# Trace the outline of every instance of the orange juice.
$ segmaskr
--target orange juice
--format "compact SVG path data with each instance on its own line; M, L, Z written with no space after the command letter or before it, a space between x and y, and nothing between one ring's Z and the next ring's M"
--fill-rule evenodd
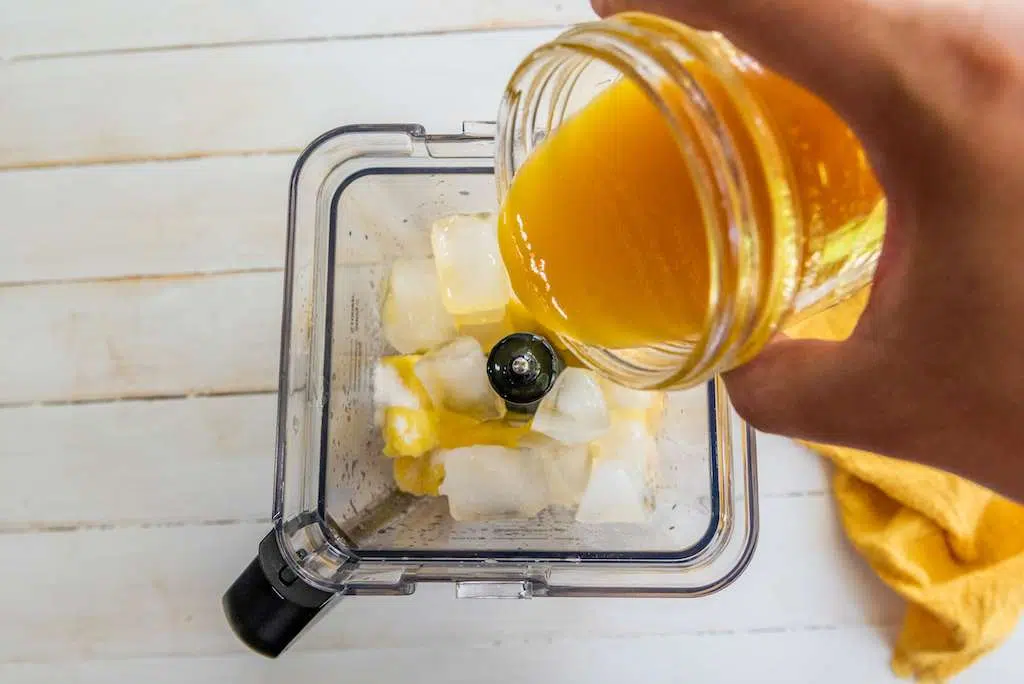
M651 95L632 80L619 78L551 133L518 169L502 205L498 229L501 250L516 296L543 326L589 345L617 350L699 338L706 325L710 283L708 235L690 170L680 149L679 135ZM789 188L802 225L802 273L812 266L820 279L828 271L826 252L877 207L883 196L860 144L848 126L821 100L785 79L746 60L740 73L744 85L759 103L790 170ZM696 62L685 65L712 105L724 104L725 91L706 67ZM754 147L739 137L735 146L739 164L750 179L765 173ZM772 220L765 197L755 189L753 201L755 228L767 239ZM677 84L668 82L654 86L661 102L687 96ZM730 129L743 125L722 106L724 124Z

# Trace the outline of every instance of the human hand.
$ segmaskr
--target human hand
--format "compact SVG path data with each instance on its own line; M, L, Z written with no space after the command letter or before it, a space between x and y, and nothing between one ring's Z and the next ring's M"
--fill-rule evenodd
M1024 59L997 43L957 9L885 4L853 0L593 0L599 14L637 10L660 14L696 27L717 30L767 66L820 95L851 125L866 149L889 201L887 232L870 300L852 336L843 343L785 339L771 343L755 360L725 375L734 406L751 424L765 431L867 450L956 472L1024 501Z

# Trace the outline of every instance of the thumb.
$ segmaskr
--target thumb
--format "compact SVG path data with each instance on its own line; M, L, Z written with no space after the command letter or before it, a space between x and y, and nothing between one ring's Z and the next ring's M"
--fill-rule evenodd
M857 343L851 340L836 342L780 338L767 346L757 357L723 376L733 405L741 416L758 430L807 440L855 446L870 432L875 410L880 406L879 383L873 381L870 365L861 356Z

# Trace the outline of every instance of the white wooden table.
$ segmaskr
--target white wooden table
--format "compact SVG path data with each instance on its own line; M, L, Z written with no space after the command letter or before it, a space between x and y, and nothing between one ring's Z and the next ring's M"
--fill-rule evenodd
M826 471L815 457L780 439L764 438L761 449L761 547L747 573L727 592L702 600L613 600L455 601L451 587L423 587L412 597L344 601L279 661L247 653L225 625L219 602L222 591L252 557L269 520L287 177L298 150L324 129L351 122L420 122L435 130L455 130L463 119L492 119L504 79L519 57L563 25L590 16L584 0L376 0L222 0L0 0L0 622L0 682L247 682L333 681L526 682L538 681L857 682L888 681L888 646L902 607L845 545L828 496ZM1023 636L963 676L964 683L1024 680Z

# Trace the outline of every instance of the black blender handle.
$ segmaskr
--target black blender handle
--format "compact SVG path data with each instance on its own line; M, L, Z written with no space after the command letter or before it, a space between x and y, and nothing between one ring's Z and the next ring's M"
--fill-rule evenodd
M312 622L335 594L318 589L306 583L287 565L273 529L260 543L258 554L232 584L223 596L222 603L228 622L238 637L248 646L262 655L275 658Z

